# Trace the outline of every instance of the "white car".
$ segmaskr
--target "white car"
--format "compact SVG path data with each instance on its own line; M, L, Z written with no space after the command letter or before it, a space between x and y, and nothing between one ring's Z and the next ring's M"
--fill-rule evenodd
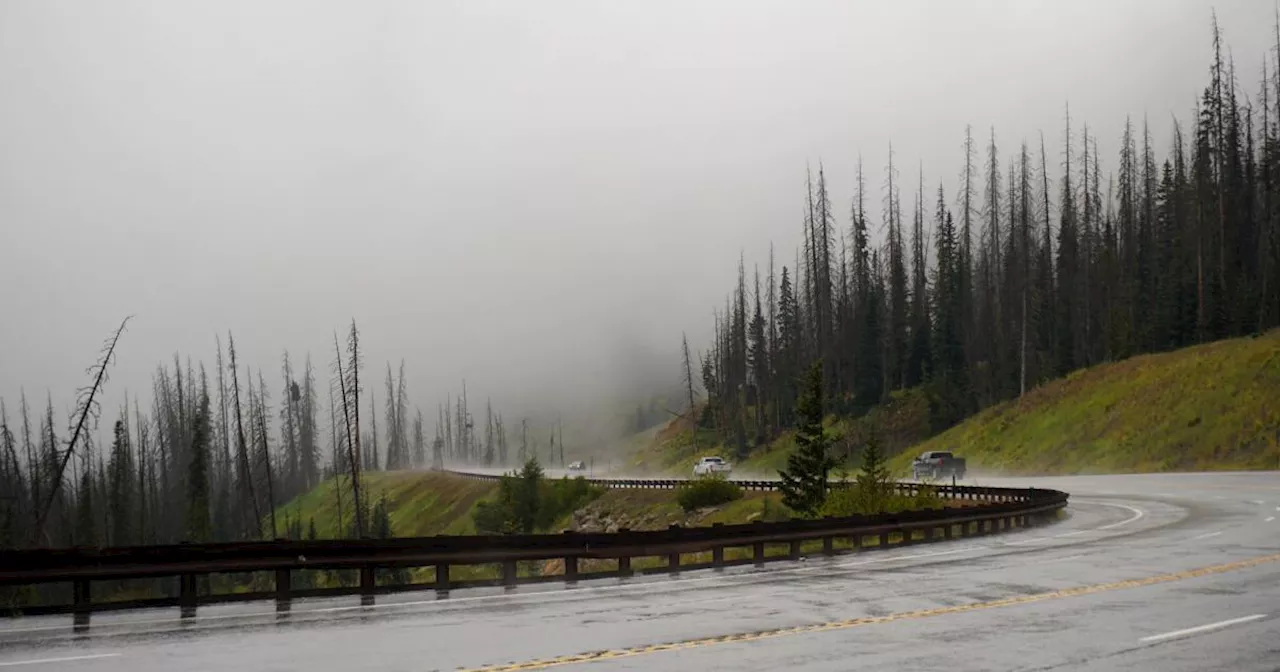
M578 472L585 471L586 468L584 463L581 461L576 461L568 464L568 470L572 472Z
M694 477L718 474L728 475L732 470L731 465L718 456L702 457L694 466L693 473Z

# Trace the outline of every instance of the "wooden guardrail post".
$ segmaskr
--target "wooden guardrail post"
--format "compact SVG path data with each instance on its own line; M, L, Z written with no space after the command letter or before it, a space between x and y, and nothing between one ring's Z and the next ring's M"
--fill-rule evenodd
M196 575L188 573L186 574L181 574L179 578L179 596L180 614L181 618L193 618L196 614L198 598L197 593Z
M822 536L823 550L823 556L830 556L834 555L834 537L830 534L825 534ZM833 516L825 516L824 519L829 521L834 518Z
M90 622L91 604L90 582L88 580L81 579L73 581L73 625L78 629L87 628Z
M883 531L879 533L878 545L880 549L886 549L889 544L889 531Z
M502 566L502 578L504 589L509 590L514 589L517 583L518 577L518 571L517 564L515 560L508 559L503 561Z
M791 540L789 547L789 559L794 561L800 559L801 555L801 542L798 540Z
M564 575L566 583L571 584L575 584L578 579L578 555L567 555L563 558L564 564ZM575 534L575 531L566 529L562 534L569 536Z
M361 606L372 606L375 602L375 594L376 582L374 566L365 564L359 568L360 582Z
M618 558L618 568L619 576L623 578L629 577L633 575L630 556L623 556ZM620 534L625 534L631 531L629 528L622 527L616 531Z
M763 567L765 563L765 544L760 541L755 541L752 545L752 557L754 566L759 567ZM759 519L754 521L754 525L758 531L765 522Z
M450 589L449 563L438 562L434 564L435 570L435 588L438 597L447 597Z
M717 544L712 547L712 566L718 571L722 571L724 564L724 546ZM722 522L716 522L712 524L712 529L724 527Z
M668 571L674 574L680 573L679 571L681 556L679 551L668 553ZM677 524L671 524L668 529L672 531L680 530L681 526Z
M276 613L288 613L291 609L291 570L286 568L276 570L275 575Z

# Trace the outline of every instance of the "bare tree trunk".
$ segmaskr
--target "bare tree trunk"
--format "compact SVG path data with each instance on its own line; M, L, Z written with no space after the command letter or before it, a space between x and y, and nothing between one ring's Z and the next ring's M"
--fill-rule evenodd
M342 363L342 354L335 334L335 344L336 362L344 413L344 425L346 430L349 467L352 479L352 485L355 513L355 534L357 538L363 536L363 517L360 493L359 464L359 453L358 440L352 437L358 434L358 419L353 429L351 408L355 405L349 396Z

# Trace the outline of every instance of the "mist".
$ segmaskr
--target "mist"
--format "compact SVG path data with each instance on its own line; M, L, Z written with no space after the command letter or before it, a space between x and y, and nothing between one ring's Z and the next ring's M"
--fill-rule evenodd
M152 370L178 353L213 367L215 335L234 333L241 361L277 383L281 354L311 357L323 380L334 357L332 339L355 319L363 336L368 383L379 397L386 364L405 360L411 402L432 422L435 405L467 383L474 407L488 397L508 415L612 411L679 386L681 333L702 350L741 258L764 266L773 242L779 266L791 263L799 237L805 168L823 165L845 228L859 157L870 188L875 222L891 142L905 199L914 193L920 166L929 203L939 181L953 194L966 124L981 138L993 129L1006 153L1044 133L1051 157L1060 156L1064 111L1096 134L1104 164L1114 160L1126 115L1148 119L1156 142L1167 145L1174 116L1190 121L1209 64L1211 3L1192 0L1145 2L618 3L52 2L28 0L0 5L0 336L0 394L14 409L21 388L38 408L48 390L58 411L68 410L102 341L127 314L135 316L117 351L106 409L135 393L147 398ZM1233 51L1242 91L1253 91L1272 37L1272 4L1242 0L1217 7L1217 19Z

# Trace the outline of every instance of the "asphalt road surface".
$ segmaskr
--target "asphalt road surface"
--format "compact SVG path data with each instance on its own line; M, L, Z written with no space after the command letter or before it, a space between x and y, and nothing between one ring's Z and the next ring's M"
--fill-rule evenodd
M356 598L299 602L287 620L277 620L271 603L202 607L196 620L180 624L175 610L95 614L88 634L72 633L69 617L0 620L0 669L152 672L218 670L476 670L480 669L649 670L1139 670L1143 671L1280 670L1280 472L979 480L978 484L1053 487L1071 492L1070 518L1051 526L999 536L747 568L632 579L524 586L509 594L496 590L457 591L440 601L430 591L386 597L373 607L360 607Z

